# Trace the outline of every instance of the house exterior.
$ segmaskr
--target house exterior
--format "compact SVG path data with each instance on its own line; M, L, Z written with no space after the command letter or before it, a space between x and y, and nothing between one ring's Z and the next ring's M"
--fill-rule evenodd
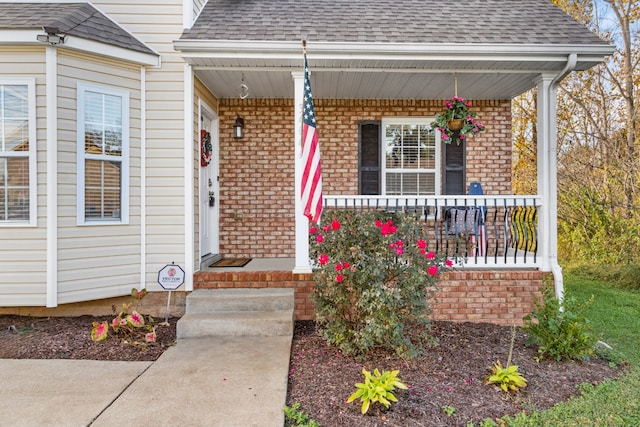
M459 24L457 4L423 0L326 1L312 5L291 0L234 2L226 0L157 2L104 0L92 2L0 2L0 243L0 307L55 307L129 294L132 287L160 291L157 271L174 262L186 272L183 293L198 287L295 286L297 318L312 318L308 225L300 206L303 61L301 40L306 40L322 157L326 209L363 208L417 210L423 214L437 250L449 250L453 240L446 209L460 206L482 212L484 236L463 232L465 266L445 277L435 312L438 318L503 322L521 318L531 308L531 299L546 274L552 273L560 296L563 276L556 259L555 87L569 72L589 69L614 50L547 0L470 0L462 2L475 18ZM513 196L511 186L511 98L533 87L538 87L538 195ZM444 143L429 124L453 94L468 98L487 130L460 145ZM219 257L247 257L257 260L291 260L289 267L275 269L218 271L207 267ZM468 196L470 183L481 182L484 196ZM233 137L238 118L243 119L243 138ZM529 220L516 220L516 211L533 213Z

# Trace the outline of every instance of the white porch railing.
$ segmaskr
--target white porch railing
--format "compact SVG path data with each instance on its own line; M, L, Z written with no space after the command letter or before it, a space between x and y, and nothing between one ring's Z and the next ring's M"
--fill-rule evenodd
M428 250L449 255L462 257L467 267L532 268L540 266L538 254L539 238L544 233L538 233L538 213L543 199L537 195L480 196L360 196L324 195L324 221L330 220L331 209L348 209L357 211L376 210L397 213L409 213L418 214L424 219L428 240Z

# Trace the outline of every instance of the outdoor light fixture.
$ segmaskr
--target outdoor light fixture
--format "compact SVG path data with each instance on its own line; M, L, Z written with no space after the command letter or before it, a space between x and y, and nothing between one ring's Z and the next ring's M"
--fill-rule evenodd
M234 130L234 138L239 139L243 138L244 119L242 118L238 115L235 122L233 126Z
M42 30L46 32L46 34L38 34L36 39L40 42L46 43L53 46L60 44L64 44L66 35L60 33L60 30L56 27L50 27L44 26Z

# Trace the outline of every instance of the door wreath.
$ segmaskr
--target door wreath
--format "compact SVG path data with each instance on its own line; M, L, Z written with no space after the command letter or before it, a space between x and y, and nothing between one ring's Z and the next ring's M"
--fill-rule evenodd
M212 155L212 150L211 137L210 132L205 130L201 130L201 166L206 167L210 163Z

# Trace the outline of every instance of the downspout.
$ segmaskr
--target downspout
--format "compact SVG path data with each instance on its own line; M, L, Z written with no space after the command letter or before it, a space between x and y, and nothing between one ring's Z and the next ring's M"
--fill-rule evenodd
M570 53L567 59L567 62L563 70L554 77L548 87L548 97L550 104L548 119L549 126L550 156L555 156L555 160L549 163L551 167L550 176L555 178L554 183L550 184L548 190L555 206L554 212L554 216L550 218L549 225L554 238L552 240L553 245L550 249L550 257L549 261L554 280L554 288L557 299L562 303L564 296L564 286L562 269L558 262L557 247L558 249L557 234L558 233L557 184L557 93L556 89L559 82L571 72L575 69L577 62L577 53Z

